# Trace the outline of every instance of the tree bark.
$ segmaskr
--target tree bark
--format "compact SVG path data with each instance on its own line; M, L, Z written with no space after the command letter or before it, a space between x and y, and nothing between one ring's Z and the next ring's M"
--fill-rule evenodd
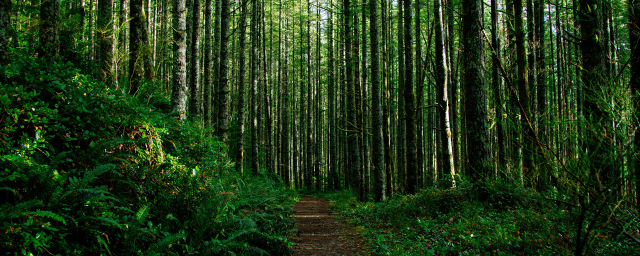
M631 53L630 68L631 75L630 80L630 85L634 101L633 109L636 116L640 111L640 49L639 51L638 46L640 35L640 3L635 0L629 0L629 37ZM636 156L633 160L636 188L636 204L640 204L640 158ZM640 135L636 129L634 139L634 148L637 153L640 148ZM640 125L638 118L635 118L635 127Z
M463 84L465 96L465 128L467 135L466 145L468 154L468 165L467 174L471 179L471 181L479 181L490 173L490 150L488 136L489 132L488 127L486 90L485 86L484 61L484 44L482 38L482 3L478 0L463 0L462 4L463 16L463 32L461 40L464 44L463 58L462 62L464 75Z
M228 138L229 109L230 105L230 90L228 78L229 64L229 53L228 49L229 43L229 38L230 8L229 0L221 0L221 8L220 13L221 17L220 24L220 46L219 55L220 63L218 83L219 107L218 125L217 129L218 135L222 141L226 142ZM253 30L252 32L252 37L255 35ZM252 19L252 24L255 22Z
M212 5L211 0L205 0L205 25L204 60L204 70L203 77L204 75L203 92L203 114L205 127L211 127L212 123L212 97L213 77L211 72L213 67L212 58L212 11ZM244 51L241 50L240 54L240 58L244 58ZM240 126L242 130L244 126ZM243 9L243 16L244 14L244 7ZM242 140L242 137L238 138ZM240 40L245 40L241 38ZM241 64L240 68L242 68Z
M246 17L247 9L246 5L241 7L242 11L240 19L238 35L239 45L238 76L236 80L238 92L238 104L237 117L238 127L236 137L238 139L238 143L236 153L236 170L241 173L243 172L244 154L244 126L245 114L244 110L245 100L245 62L246 38L245 34L246 30Z
M449 120L448 85L448 73L446 59L446 55L445 41L443 35L443 20L442 16L441 0L435 0L434 3L435 30L436 40L435 46L436 52L436 82L438 102L440 142L440 151L438 155L440 159L442 170L440 170L441 173L451 175L452 186L455 186L455 171L453 163L452 144L451 129Z
M173 73L172 99L173 111L178 113L178 117L181 121L186 118L186 95L187 91L186 82L186 15L185 0L173 0L173 58L174 58Z
M191 117L195 118L199 120L200 118L201 103L200 92L200 34L201 36L200 27L200 20L201 0L193 0L191 10L193 12L192 17L192 29L190 45L191 43L191 53L190 55L191 59L190 64L191 74L189 83L190 89L190 99L189 110Z
M99 45L98 64L102 76L101 79L103 82L107 82L111 81L111 68L112 64L113 32L112 28L113 26L112 19L113 21L113 0L101 0L98 4L97 35L97 40Z
M370 38L371 44L370 48L371 54L371 79L372 87L371 91L372 99L372 153L374 191L374 200L377 202L384 202L386 198L385 169L385 165L383 137L383 127L382 98L380 84L379 50L378 29L378 21L377 0L369 0Z
M407 194L416 194L417 188L416 149L415 104L415 94L413 90L413 57L412 44L413 40L411 32L411 19L412 13L411 0L404 0L404 38L405 72L404 74L405 78L403 90L403 96L405 101L406 117L406 144L407 180Z
M255 175L259 175L258 156L258 83L258 46L259 48L258 41L258 4L257 0L251 0L252 4L251 34L251 107L252 111L251 118L251 169ZM225 1L229 0L222 0Z
M59 37L60 7L60 0L44 0L40 6L40 27L39 36L40 46L38 52L39 56L49 60L58 55L60 43L59 42Z

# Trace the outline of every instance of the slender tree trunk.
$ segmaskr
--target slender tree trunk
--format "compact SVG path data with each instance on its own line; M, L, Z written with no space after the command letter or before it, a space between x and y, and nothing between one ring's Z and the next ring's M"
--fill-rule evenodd
M403 8L402 3L398 0L398 27L397 31L398 39L398 63L399 61L398 70L398 83L397 126L396 138L397 144L396 143L397 158L397 179L396 183L397 187L397 192L404 195L406 191L407 174L406 159L406 113L405 108L406 106L404 98L400 96L405 84L405 64L404 44L405 44L403 20Z
M530 171L533 171L532 166L532 161L530 151L532 150L531 143L531 137L527 137L530 135L527 120L531 117L529 107L530 98L529 93L529 87L525 44L524 40L525 34L523 18L523 11L522 0L514 0L515 24L517 65L518 69L517 75L518 97L518 101L521 106L521 130L527 134L522 136L523 145L522 149L523 153L523 167L520 172L519 182L521 186L524 186L524 173L529 174Z
M258 156L258 83L258 67L259 63L258 54L258 22L259 24L258 17L258 4L257 0L251 0L252 4L251 33L251 106L252 111L251 118L251 158L251 168L255 175L259 175Z
M382 35L384 41L382 58L383 56L383 71L382 69L383 83L382 87L383 93L382 99L383 101L383 138L384 144L385 174L385 193L387 197L391 197L393 192L392 179L393 161L392 159L390 135L390 113L389 108L390 98L389 85L390 87L389 74L389 44L390 38L389 33L389 22L387 14L387 5L389 4L388 0L382 0L381 17L382 15Z
M60 7L60 0L44 0L40 5L40 23L39 40L40 44L38 52L39 56L48 59L52 59L53 57L58 55L60 43L59 42L59 37Z
M191 61L190 72L191 74L189 83L190 89L190 98L189 111L192 118L200 119L200 109L201 105L200 90L200 36L200 20L201 0L193 0L191 11L193 12L192 17L192 29L190 45L191 43L191 55L190 53Z
M130 24L129 47L130 51L129 64L130 86L129 93L133 95L137 95L144 72L144 53L145 41L143 41L143 33L145 32L143 28L144 24L143 0L130 0L130 13L131 19Z
M328 157L330 162L329 173L329 189L337 190L340 182L337 169L338 169L338 151L337 142L338 132L336 124L336 120L338 119L336 108L337 102L335 70L334 37L334 28L333 21L334 17L333 10L333 1L331 0L329 6L330 6L328 22L328 42L327 44L329 56L328 63L328 84L329 130L328 134L329 140L329 148Z
M113 0L101 0L98 4L97 35L97 40L99 45L98 64L102 76L101 78L103 82L110 82L112 79L111 68L112 64L113 32L112 28L113 26Z
M205 0L205 21L204 28L205 32L204 61L204 69L203 98L203 111L205 127L211 127L212 123L212 97L213 77L211 72L213 67L212 58L212 19L212 5L211 0ZM244 58L244 51L241 50L240 54L240 58ZM243 121L244 119L240 117L239 121ZM243 69L243 64L238 67ZM241 24L245 17L242 17ZM244 36L244 31L242 31L242 36ZM239 104L239 106L243 106L245 104ZM243 16L245 11L243 7ZM243 82L241 80L239 87ZM242 130L245 127L240 126ZM243 163L241 162L237 162L236 164ZM242 140L242 137L237 138ZM245 29L241 27L240 29Z
M441 141L439 142L441 145L439 155L442 169L441 173L450 175L453 182L455 178L455 171L453 163L452 144L451 132L449 119L448 86L448 73L446 59L446 55L445 41L443 35L443 25L444 25L442 16L441 0L434 0L434 6L435 27L436 41L435 45L436 51L436 81L438 100L439 124L439 128ZM455 182L451 184L455 187Z
M468 166L467 173L472 181L480 181L490 173L490 159L489 135L487 112L487 105L484 69L484 46L481 27L482 27L482 13L483 7L481 2L477 0L463 0L462 5L463 15L463 31L461 42L465 42L462 62L464 74L463 85L465 96L465 128L467 136L466 143L468 158Z
M178 113L178 118L182 120L186 118L186 95L187 91L186 82L186 15L185 0L174 0L173 3L173 59L174 57L173 74L172 99L173 111Z
M10 10L11 4L11 0L2 0L0 3L0 65L4 66L9 62L10 58L8 50L8 44L10 40L10 35L7 33L10 26L10 19L11 15Z
M586 149L589 155L592 166L589 170L597 173L590 173L590 178L594 174L599 176L603 185L609 185L615 178L612 172L613 168L609 163L609 156L613 146L608 137L601 134L610 134L611 130L608 125L609 119L608 114L599 107L599 100L607 91L607 81L604 75L605 69L605 49L602 42L603 35L602 12L602 5L600 1L594 0L579 0L579 7L578 18L581 36L582 70L581 78L584 85L584 117L594 126L589 126L584 132ZM576 246L576 254L581 254L581 245Z
M537 17L535 27L536 32L535 35L536 52L537 84L536 86L537 90L537 121L538 137L541 143L546 144L546 136L545 132L546 128L546 124L545 119L547 115L546 111L547 105L546 89L547 69L545 59L545 37L544 0L537 0L535 7ZM537 155L538 169L541 176L538 188L543 188L549 176L548 171L548 166L543 164L544 158L542 155L545 152L539 151Z
M219 105L220 110L219 111L217 132L221 140L226 142L228 139L228 127L229 121L230 91L228 75L229 71L229 51L228 51L230 32L229 34L230 10L230 5L229 0L221 0L221 6L220 13L221 17L220 24L220 48L219 53L220 63L218 83ZM252 38L254 35L254 31L252 31ZM255 23L252 18L252 24Z
M218 127L220 124L220 104L222 95L220 93L220 45L221 37L220 33L221 27L221 16L222 9L221 4L222 0L213 0L215 3L215 14L213 17L213 48L212 52L213 60L213 74L212 107L212 111L211 115L212 117L211 124L213 128L213 134L218 135Z
M640 3L635 0L629 0L629 16L629 37L631 53L630 68L631 75L630 80L630 85L634 101L633 109L636 114L640 112L640 49L639 51L638 46L640 35ZM635 176L636 204L640 204L640 158L638 157L633 158L633 163L635 170L634 174ZM636 127L634 139L634 146L635 152L640 151L640 135ZM640 126L639 119L635 118L635 127Z
M386 200L385 167L385 162L383 138L383 127L382 98L380 84L379 50L378 52L379 42L377 1L373 0L369 0L369 8L371 51L371 57L372 109L372 154L374 189L374 200L377 202L382 202Z
M502 80L498 73L498 68L500 64L500 55L501 51L497 31L498 27L497 25L498 21L497 0L491 0L491 25L492 43L493 51L495 51L495 58L492 59L492 87L495 106L496 118L496 123L497 143L498 149L497 165L500 172L505 172L504 168L506 163L506 153L505 153L503 121L502 111L503 111L501 91L501 82Z
M246 5L241 7L242 8L242 12L238 29L239 46L238 75L236 81L238 89L238 106L237 115L238 127L236 137L238 140L236 155L236 170L241 173L243 172L244 154L244 124L245 114L244 110L245 100L245 81L244 77L245 73L245 51L246 49L245 44L246 38L245 34L246 28L246 17L247 9Z
M128 71L126 64L128 54L127 48L128 44L127 37L128 33L127 32L127 23L128 17L127 6L128 8L127 0L120 0L119 26L120 26L119 30L119 34L118 39L119 37L118 48L118 56L121 60L118 62L119 76L122 77L127 77Z
M411 0L404 0L404 38L405 72L404 74L405 78L403 90L403 96L405 101L406 117L406 144L407 180L407 194L415 194L417 190L416 150L417 151L416 145L415 108L415 94L413 90L413 56L412 45L413 39L411 33L411 15L412 13Z

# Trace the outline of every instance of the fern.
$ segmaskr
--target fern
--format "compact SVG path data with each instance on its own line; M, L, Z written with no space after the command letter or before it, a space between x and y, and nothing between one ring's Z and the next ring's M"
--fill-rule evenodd
M150 204L145 204L147 205L143 205L140 209L135 215L135 219L138 221L142 221L147 216L149 212Z
M150 246L149 250L144 254L149 255L163 254L162 253L162 252L168 250L170 246L180 239L182 239L186 238L186 235L182 233L177 233L179 234L170 234L168 235L160 241Z

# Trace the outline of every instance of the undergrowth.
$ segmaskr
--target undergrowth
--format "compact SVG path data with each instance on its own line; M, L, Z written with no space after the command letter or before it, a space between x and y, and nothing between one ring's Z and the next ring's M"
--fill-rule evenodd
M372 254L377 255L568 255L574 253L575 241L575 224L579 214L578 206L558 200L550 200L547 195L540 194L532 190L501 184L483 184L447 189L428 188L414 195L399 196L388 199L385 203L360 202L348 191L321 195L331 200L335 210L359 228L365 237ZM635 255L640 251L640 247L611 224L607 225L612 216L594 216L601 224L589 239L589 246L585 253L592 255ZM624 212L621 208L616 215L625 216L627 229L632 236L639 237L638 230L639 224L636 213Z
M119 90L115 90L82 73L70 63L46 63L38 59L23 57L0 69L0 203L0 251L9 255L290 255L290 243L285 239L287 229L292 223L290 209L296 194L268 175L251 177L235 172L225 144L204 134L212 133L197 122L177 121L170 109L169 94L158 91L156 84L146 83L137 98Z

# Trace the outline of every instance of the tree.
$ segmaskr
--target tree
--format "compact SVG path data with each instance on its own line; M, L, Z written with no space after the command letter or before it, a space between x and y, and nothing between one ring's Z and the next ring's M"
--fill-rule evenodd
M524 40L525 32L523 18L523 9L522 0L514 0L515 22L516 51L517 59L517 73L518 101L521 111L521 131L527 131L527 135L530 136L529 130L529 125L528 121L530 117L529 102L529 85L527 67L526 52ZM523 172L527 172L532 171L532 161L530 152L533 148L531 146L527 147L523 147L523 170L520 171L520 181L521 185L524 185L524 176ZM529 137L523 136L522 141L525 142L532 142L533 136ZM524 143L524 145L529 145L532 143Z
M439 119L440 143L440 152L438 152L439 161L442 168L441 173L451 175L452 181L455 177L455 168L453 164L453 148L451 134L451 129L449 120L448 85L448 73L446 59L446 55L445 41L443 35L443 14L441 0L434 0L434 6L435 28L436 40L435 44L436 50L436 79Z
M137 95L140 84L145 71L144 60L145 48L147 47L145 23L145 17L143 9L143 0L130 0L130 13L131 19L130 24L129 47L130 51L129 64L130 86L129 93L133 95Z
M204 28L205 32L204 61L204 75L203 92L203 107L204 123L206 127L212 127L212 100L213 80L212 67L213 69L212 50L212 19L212 5L211 0L205 0L205 21ZM243 50L240 54L244 54ZM241 58L244 58L244 55L242 55ZM241 38L240 40L245 40Z
M200 20L201 0L192 0L191 11L193 12L192 17L191 38L190 42L191 46L190 48L191 52L190 56L191 58L190 63L190 74L191 74L189 83L190 91L190 105L189 112L192 117L199 118L201 105L200 90L200 34L201 36L200 27Z
M503 110L501 93L501 82L502 78L499 76L500 56L501 49L500 48L498 36L498 20L497 1L493 0L491 2L491 29L492 45L495 56L492 60L492 88L496 114L496 124L497 142L498 150L497 165L500 169L504 168L506 161L505 142L505 137L503 125L503 118L502 114Z
M172 101L173 111L178 113L178 119L186 119L186 99L187 95L186 78L186 6L185 0L173 0L173 50L174 66L173 64Z
M110 80L111 72L111 63L113 60L112 56L113 40L112 34L113 20L113 0L101 0L98 4L97 34L97 39L99 46L98 63L102 76L102 81L106 82Z
M221 140L226 142L228 138L228 125L229 121L230 91L228 75L229 65L229 54L228 50L229 42L229 37L230 7L229 0L219 0L221 3L221 8L220 13L221 17L220 24L220 41L219 56L220 62L218 83L217 85L218 89L219 107L219 111L217 131ZM252 37L254 37L254 32L252 32ZM254 22L252 18L252 27Z
M238 143L236 153L236 169L239 173L243 171L244 155L244 124L245 114L244 110L245 100L245 81L244 77L245 73L245 51L246 49L245 44L246 38L245 34L246 28L246 16L247 10L246 5L242 5L242 13L240 19L238 35L239 39L238 68L239 68L237 80L238 96L238 106L237 115L238 127L236 137L238 139Z
M599 0L579 0L579 6L578 19L580 26L580 33L581 35L580 46L582 57L581 79L584 85L584 115L585 119L594 125L588 126L585 136L585 145L592 164L590 171L594 171L597 173L589 173L600 176L603 183L607 185L615 179L610 163L607 162L607 156L610 152L611 148L610 139L600 134L608 134L610 130L605 122L608 118L607 114L599 107L600 103L601 95L605 94L607 89L606 83L606 79L603 75L605 71L605 50L601 39L603 38L602 13L602 6Z
M60 17L60 4L59 0L44 0L40 6L40 26L39 37L40 45L38 53L40 57L50 59L59 54L58 53L60 44L59 39L59 27L58 25Z
M413 90L413 54L411 42L413 41L411 33L411 0L404 0L404 45L405 67L403 93L405 103L406 115L406 146L407 152L406 152L407 193L411 194L415 194L417 190L417 164L416 151L417 153L416 142L415 112L415 94Z
M487 101L485 91L484 59L483 56L484 44L482 38L482 15L483 9L482 2L475 0L463 0L462 4L463 16L463 31L461 40L464 44L462 66L464 74L463 85L465 96L465 117L467 137L466 144L468 155L468 168L466 174L470 177L472 181L478 181L490 173L490 150L488 138L489 131L488 127L487 108Z
M629 0L629 37L631 53L630 68L631 72L630 85L634 99L634 111L637 115L640 111L640 50L638 50L638 46L640 37L640 4L635 0ZM633 161L635 170L636 194L636 204L640 204L640 185L640 157L635 157ZM640 136L636 129L634 139L634 147L637 152L640 147ZM640 124L638 117L635 120L635 125L637 128Z
M11 7L12 5L11 0L2 0L0 3L0 65L5 65L9 60L8 44L9 42L9 34L7 33L9 28L10 16Z
M370 37L371 44L370 48L371 54L371 84L372 108L372 154L374 189L374 200L377 202L382 202L386 200L385 167L385 162L383 138L383 127L382 98L380 84L380 72L379 57L378 20L377 1L373 0L369 0Z
M251 32L251 168L255 175L259 175L258 156L258 84L258 46L258 16L258 4L257 0L251 0L252 4Z

